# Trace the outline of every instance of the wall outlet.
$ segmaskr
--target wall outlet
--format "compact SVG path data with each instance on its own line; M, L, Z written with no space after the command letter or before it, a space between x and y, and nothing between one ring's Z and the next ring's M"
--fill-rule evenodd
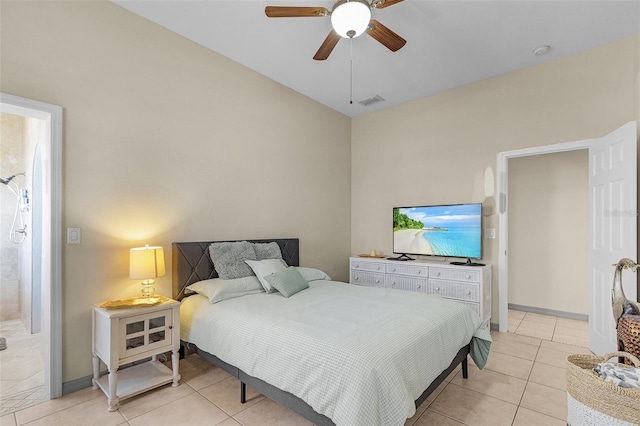
M485 228L484 231L484 238L489 239L494 239L495 237L495 229L493 228Z

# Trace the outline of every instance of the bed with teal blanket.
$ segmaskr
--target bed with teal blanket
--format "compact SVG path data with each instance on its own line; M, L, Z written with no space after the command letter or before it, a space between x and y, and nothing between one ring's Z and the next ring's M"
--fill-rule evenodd
M481 369L486 364L492 338L475 312L463 305L437 296L390 289L365 287L327 280L309 281L309 288L288 298L263 292L211 303L208 298L198 294L183 299L181 307L181 339L184 345L202 354L260 392L304 416L314 423L356 426L401 425L415 414L416 408L445 377L461 363L466 377L467 353ZM174 268L176 248L174 243ZM287 264L297 263L297 258Z

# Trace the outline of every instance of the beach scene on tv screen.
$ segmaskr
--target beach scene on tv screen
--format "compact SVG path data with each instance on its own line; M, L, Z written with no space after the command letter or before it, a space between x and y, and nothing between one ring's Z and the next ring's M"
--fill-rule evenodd
M481 204L468 204L462 205L393 208L393 221L394 231L393 248L396 253L475 258L481 258Z

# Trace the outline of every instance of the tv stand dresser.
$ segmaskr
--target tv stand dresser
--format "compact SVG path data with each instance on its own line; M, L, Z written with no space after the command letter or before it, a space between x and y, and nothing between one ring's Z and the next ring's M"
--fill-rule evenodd
M421 292L429 294L437 294L449 299L453 299L470 307L479 315L483 323L489 325L491 317L491 266L469 266L453 265L442 262L426 262L419 260L404 262L378 258L350 257L350 284L389 288Z

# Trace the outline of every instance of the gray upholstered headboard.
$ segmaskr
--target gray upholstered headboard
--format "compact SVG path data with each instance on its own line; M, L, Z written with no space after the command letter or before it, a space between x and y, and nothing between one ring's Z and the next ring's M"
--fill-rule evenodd
M185 297L185 288L189 285L201 280L215 278L218 276L210 257L208 248L213 241L208 242L174 242L172 245L172 295L174 299L179 300ZM253 243L261 243L276 242L280 247L284 261L290 266L299 266L299 238L286 239L246 240Z

